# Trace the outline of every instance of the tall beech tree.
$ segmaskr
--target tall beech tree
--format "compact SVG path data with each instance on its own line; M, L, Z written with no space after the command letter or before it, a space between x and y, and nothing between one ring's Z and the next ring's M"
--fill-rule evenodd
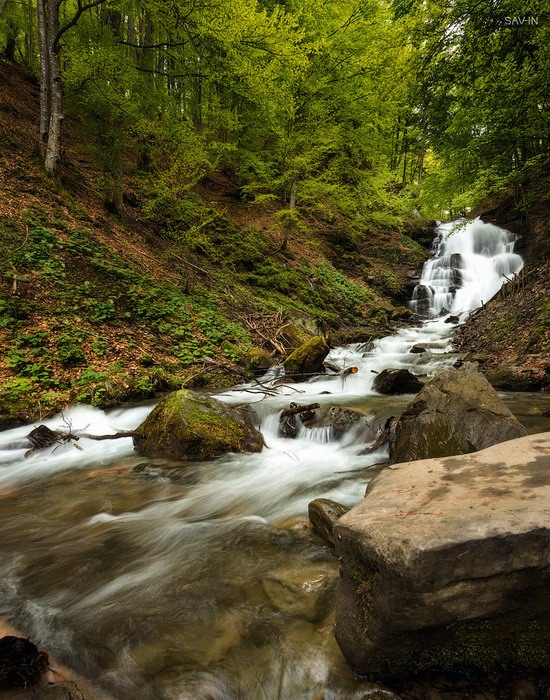
M61 127L63 118L62 99L63 94L60 55L63 37L67 31L76 26L83 13L105 2L107 0L94 0L86 4L78 0L70 18L60 24L60 12L66 0L37 0L38 31L40 63L40 149L46 173L51 176L56 174L61 152Z

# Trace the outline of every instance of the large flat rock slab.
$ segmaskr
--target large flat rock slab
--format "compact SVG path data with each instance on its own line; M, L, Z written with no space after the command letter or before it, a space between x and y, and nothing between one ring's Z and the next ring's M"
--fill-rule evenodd
M397 675L428 667L451 667L469 664L487 667L493 663L550 664L550 432L501 443L472 454L402 463L385 469L372 481L365 500L339 519L334 528L337 552L341 558L341 576L337 593L337 638L349 662L361 673L378 677Z

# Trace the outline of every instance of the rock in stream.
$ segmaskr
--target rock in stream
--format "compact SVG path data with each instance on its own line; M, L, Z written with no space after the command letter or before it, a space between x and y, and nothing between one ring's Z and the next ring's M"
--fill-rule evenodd
M550 670L550 433L542 433L498 444L473 454L398 464L385 469L370 483L366 499L338 520L335 526L336 549L341 561L341 577L338 585L336 635L341 648L355 671L373 678L387 678L411 675L423 669L457 670L525 667Z

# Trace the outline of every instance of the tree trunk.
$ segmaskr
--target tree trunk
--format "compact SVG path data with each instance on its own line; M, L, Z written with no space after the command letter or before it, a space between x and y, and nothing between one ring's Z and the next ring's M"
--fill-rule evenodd
M54 44L59 30L59 5L57 0L47 0L47 58L49 69L49 84L50 116L48 128L46 151L44 161L46 173L50 176L55 176L60 158L61 144L62 101L61 72L59 54L59 47Z
M105 2L105 0L92 0L87 4L78 3L78 7L74 15L61 28L59 12L64 0L37 0L38 29L40 65L40 151L43 158L46 172L50 177L56 174L61 152L61 126L63 118L62 107L61 64L60 60L61 38L66 32L77 24L83 12L97 7Z
M110 143L108 149L110 156L105 168L108 184L106 188L104 204L108 211L115 214L123 214L123 194L124 196L123 181L124 170L123 155L122 130L119 125L113 125L109 127L112 131L110 138L106 139L104 143Z
M32 0L28 0L27 10L28 20L28 28L26 34L25 48L26 54L26 62L29 67L34 68L34 25L33 21L34 15L34 9Z
M46 0L37 0L38 29L39 43L40 69L40 154L44 160L47 147L50 118L50 84L49 71L48 48L48 33L46 15Z
M13 63L15 59L16 39L17 28L13 20L9 20L7 23L8 32L7 39L3 54L4 57L8 62Z
M297 186L297 178L295 177L292 182L290 190L289 201L289 209L294 209L295 207L296 198Z
M6 8L8 1L9 0L0 0L0 15L1 17Z

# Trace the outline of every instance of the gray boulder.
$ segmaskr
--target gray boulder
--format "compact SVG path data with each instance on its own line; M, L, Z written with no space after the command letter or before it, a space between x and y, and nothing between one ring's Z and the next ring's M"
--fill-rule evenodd
M346 506L330 499L319 498L312 501L308 504L308 511L309 519L315 531L330 545L334 546L334 542L333 527L337 520L350 509Z
M488 382L470 362L459 368L449 367L439 371L436 375L405 408L396 426L395 438L390 454L393 463L474 452L498 443L527 435L527 431L508 409Z
M137 430L143 437L134 437L135 450L140 454L152 456L166 456L178 459L191 459L196 460L211 459L229 452L261 452L264 443L261 434L251 425L242 411L210 397L186 390L181 390L173 393L161 400Z
M423 385L417 377L408 370L404 369L386 369L379 373L375 378L373 385L374 390L384 395L411 394L415 394L422 389Z
M550 670L550 432L499 444L473 454L405 463L386 468L371 482L365 500L339 519L334 528L341 571L336 600L336 637L344 654L356 672L371 678L406 676L423 669L463 670L474 668L487 671L495 667L524 667Z
M322 407L313 411L311 417L303 419L305 427L328 427L332 428L336 435L340 435L348 431L361 420L365 418L365 414L353 410L334 406L332 407Z

